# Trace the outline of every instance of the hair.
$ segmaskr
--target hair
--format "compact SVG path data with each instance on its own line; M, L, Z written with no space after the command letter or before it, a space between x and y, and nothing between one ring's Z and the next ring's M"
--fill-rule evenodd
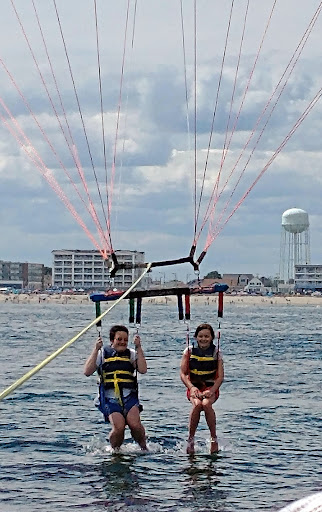
M212 338L213 341L215 337L215 334L213 328L210 324L206 323L201 323L196 329L195 334L194 332L194 337L196 338L198 334L201 330L206 329L210 331Z
M110 330L109 337L110 335L110 341L113 342L115 337L116 332L120 331L123 332L127 332L125 333L129 334L128 328L126 326L122 325L115 325L111 327Z

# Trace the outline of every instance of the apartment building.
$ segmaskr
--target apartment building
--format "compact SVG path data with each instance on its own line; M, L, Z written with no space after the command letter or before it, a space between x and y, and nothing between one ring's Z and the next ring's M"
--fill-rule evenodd
M295 265L294 286L295 291L302 291L306 290L317 291L322 291L322 265L318 265L306 264L305 265L301 264L302 265Z
M112 286L121 289L125 289L135 282L142 273L142 269L138 268L124 269L118 271L113 281L110 280L110 268L112 264L110 259L104 261L99 251L95 250L56 250L52 251L53 257L53 273L52 280L53 286L65 289L67 288L105 290ZM133 266L139 263L144 263L145 256L145 252L122 250L117 250L115 254L119 263L127 263Z
M42 290L44 286L44 264L23 262L16 262L0 260L0 283L2 287L9 287L17 289L27 289L33 290L37 289Z

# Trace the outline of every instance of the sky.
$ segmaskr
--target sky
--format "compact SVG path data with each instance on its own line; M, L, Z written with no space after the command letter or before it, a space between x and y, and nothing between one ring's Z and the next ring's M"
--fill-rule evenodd
M251 273L255 275L276 276L279 271L282 213L292 207L308 211L310 223L311 263L322 264L321 155L322 101L318 100L288 141L288 135L322 87L322 14L313 18L320 6L320 1L295 2L291 0L243 0L222 2L218 0L122 0L111 2L88 0L5 0L2 4L0 23L0 191L0 260L37 262L52 266L52 251L60 249L94 249L93 236L99 246L103 246L90 214L95 210L101 226L109 225L113 248L144 251L147 262L187 257L193 242L196 216L198 229L203 226L196 252L197 257L204 249L208 233L217 233L217 226L229 218L208 249L200 268L201 277L214 269L222 273ZM153 278L193 279L193 267L187 264L153 270ZM202 223L212 196L218 199L212 220ZM83 184L75 162L80 161L85 176ZM60 193L52 189L53 177L60 186ZM65 204L77 210L78 222ZM83 230L82 223L86 224L90 236ZM219 189L212 195L216 181Z

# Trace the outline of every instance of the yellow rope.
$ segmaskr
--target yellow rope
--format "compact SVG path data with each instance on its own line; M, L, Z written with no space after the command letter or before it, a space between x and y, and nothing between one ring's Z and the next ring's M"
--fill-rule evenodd
M119 384L115 371L113 380L114 386L114 390L116 398L117 397L119 403L123 408L123 403L120 390Z
M25 375L20 378L7 388L0 394L0 401L11 393L44 367L66 349L70 346L99 321L119 303L123 299L133 290L142 279L146 273L150 270L152 264L148 263L146 268L136 282L131 285L112 305L110 308L109 308L98 317L93 320L90 324L83 329L75 336L54 352L50 355L44 360L32 369L28 371Z

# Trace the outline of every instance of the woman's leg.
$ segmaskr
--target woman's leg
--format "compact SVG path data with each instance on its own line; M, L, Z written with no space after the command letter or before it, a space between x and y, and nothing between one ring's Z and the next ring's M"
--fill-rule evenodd
M195 398L191 398L190 401L192 404L192 409L190 413L189 422L189 433L187 449L187 453L194 453L194 438L197 427L199 423L200 418L200 414L202 410L202 404L201 400Z
M142 450L147 450L145 430L141 422L140 416L139 409L137 405L136 405L131 408L127 414L126 419L128 425L131 431L132 436L134 440L138 443Z
M216 431L216 417L215 412L212 406L215 401L211 399L205 398L202 402L203 409L205 414L205 418L209 429L211 438L210 453L214 453L218 451L218 445Z
M119 448L122 444L124 440L124 436L125 428L126 425L125 420L122 414L118 412L113 413L109 415L109 420L111 424L112 428L112 430L109 436L110 443L113 449L115 449Z

